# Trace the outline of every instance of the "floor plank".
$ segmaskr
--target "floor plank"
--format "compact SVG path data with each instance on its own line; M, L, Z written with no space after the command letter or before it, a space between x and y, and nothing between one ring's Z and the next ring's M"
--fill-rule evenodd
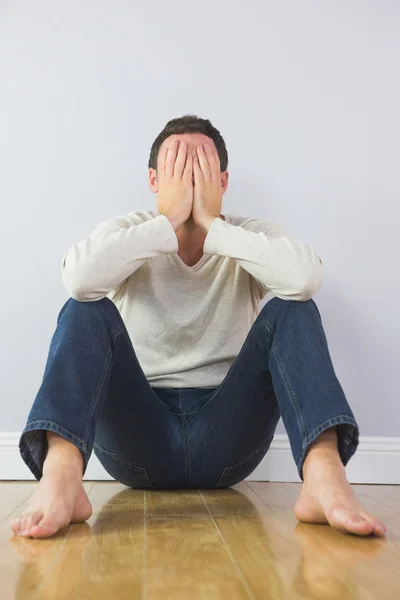
M400 512L400 486L392 485L367 485L353 484L352 487L356 494L374 499L390 508Z
M0 523L5 520L14 509L28 498L33 492L36 486L36 482L0 482Z
M116 482L95 482L88 495L90 501L93 509L93 520L101 510L102 516L107 513L122 512L128 512L131 514L143 515L144 511L144 490L136 490Z
M144 517L134 512L130 515L129 511L100 513L93 517L87 523L72 525L66 542L60 551L51 576L45 576L41 591L43 598L58 600L121 599L141 599L143 595L144 535Z
M248 484L253 491L270 507L293 507L300 495L301 489L294 483L266 482L248 482Z
M247 482L243 482L226 489L200 490L202 495L210 513L214 516L232 514L238 514L257 515L261 513L266 514L273 515L272 511L266 504L260 496L256 494Z
M101 600L110 598L136 600L223 600L377 600L397 600L400 596L400 515L397 502L400 486L353 486L366 509L382 518L388 527L386 539L364 538L341 533L326 525L309 525L298 523L292 509L301 488L296 484L257 482L243 482L230 489L153 491L133 490L115 482L85 482L85 488L93 504L93 515L87 523L71 525L50 540L32 540L13 536L10 526L12 517L21 513L29 503L29 497L37 483L0 483L0 513L5 516L0 524L0 575L2 600Z
M198 490L189 489L187 490L146 491L146 516L190 516L202 515L207 517L208 511L202 497Z
M209 516L182 516L180 517L152 517L146 520L146 592L148 600L164 599L169 600L206 599L221 600L225 599L242 600L253 597L247 592L247 586L221 539L218 531Z

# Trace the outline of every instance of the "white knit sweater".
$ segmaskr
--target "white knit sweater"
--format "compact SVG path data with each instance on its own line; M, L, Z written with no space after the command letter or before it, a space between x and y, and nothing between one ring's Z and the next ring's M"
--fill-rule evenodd
M168 218L152 211L136 211L104 221L87 237L69 248L62 259L62 277L69 294L78 301L97 301L107 296L113 301L121 314L144 374L152 387L216 387L223 381L240 350L260 310L259 304L269 291L280 299L304 301L312 297L321 286L323 262L313 248L293 238L283 229L270 221L227 214L214 220L205 239L202 259L192 267L187 266L178 255L178 239Z

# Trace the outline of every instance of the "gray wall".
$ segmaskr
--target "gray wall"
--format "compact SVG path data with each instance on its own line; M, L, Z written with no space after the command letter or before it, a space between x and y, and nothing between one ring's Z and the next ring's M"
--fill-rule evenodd
M71 243L84 237L101 221L114 215L157 206L147 184L147 159L151 143L168 119L191 111L212 119L225 136L230 154L230 188L224 199L223 211L275 220L318 250L325 263L325 283L316 298L322 314L335 367L364 435L400 436L400 405L398 397L399 349L399 258L400 20L400 4L387 0L336 0L332 2L285 0L204 0L194 5L186 0L154 0L149 4L124 0L6 1L0 2L0 160L2 292L0 296L1 431L21 431L40 382L57 315L67 296L60 277L61 257Z

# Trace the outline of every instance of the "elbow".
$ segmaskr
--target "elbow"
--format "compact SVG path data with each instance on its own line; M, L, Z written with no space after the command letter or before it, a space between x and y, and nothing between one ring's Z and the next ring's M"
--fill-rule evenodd
M66 281L63 277L63 282L66 289L70 297L79 302L86 302L90 300L90 298L87 290L76 282Z
M303 302L310 300L316 293L319 290L320 286L313 283L309 283L309 284L303 287L298 291L296 300Z
M86 291L79 288L75 288L69 289L67 288L69 294L71 298L72 298L79 302L88 302L92 300L92 298L88 295Z
M75 276L71 276L63 272L62 279L64 285L70 297L79 302L87 302L96 300L100 299L97 294L90 290L88 286L83 284L81 280Z
M82 277L77 277L77 272L76 265L72 264L68 258L71 251L67 251L64 255L61 264L61 273L62 281L70 297L78 301L82 302L87 301L87 291L82 284Z
M72 298L79 302L93 302L101 300L106 297L106 294L97 293L92 291L86 288L78 286L65 286L71 298Z
M76 264L67 264L67 252L63 259L61 268L62 274L62 281L70 297L79 302L88 302L98 300L105 297L106 293L102 294L93 290L93 283L86 269L78 269Z
M310 299L318 292L321 287L322 283L322 262L320 259L320 264L315 268L309 270L306 275L303 279L299 287L298 292L298 296L297 300L302 301L306 301Z

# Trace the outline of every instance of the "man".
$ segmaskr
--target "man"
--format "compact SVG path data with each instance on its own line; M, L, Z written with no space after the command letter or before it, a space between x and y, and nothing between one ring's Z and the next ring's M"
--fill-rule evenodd
M269 221L221 213L222 198L228 184L228 156L223 138L210 121L190 115L170 121L152 145L149 163L149 185L157 197L158 212L138 211L102 222L90 235L67 251L62 262L63 280L71 296L59 314L43 379L20 440L21 455L39 482L29 509L11 524L15 534L36 538L49 537L71 522L87 520L92 509L81 483L92 449L108 472L127 486L144 489L195 488L222 488L232 486L251 474L268 451L280 415L284 421L299 474L304 483L294 513L301 522L322 523L359 535L385 535L385 525L362 508L347 480L344 467L356 450L360 431L333 368L318 308L311 298L321 285L322 263L315 251ZM259 311L259 303L270 290L275 297Z

